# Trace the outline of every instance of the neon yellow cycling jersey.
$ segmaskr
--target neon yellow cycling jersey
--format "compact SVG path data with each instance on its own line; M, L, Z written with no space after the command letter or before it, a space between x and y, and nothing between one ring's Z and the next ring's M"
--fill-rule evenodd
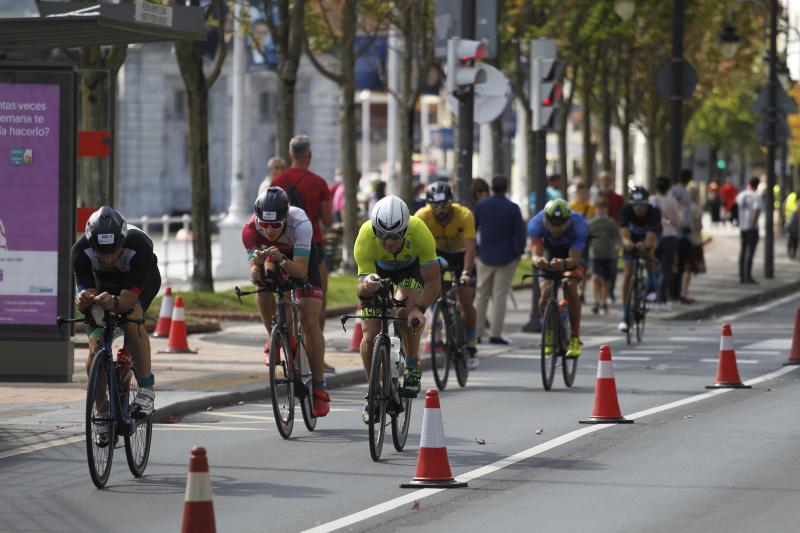
M409 266L418 260L421 267L436 262L436 245L432 234L424 222L415 216L410 216L408 229L405 235L402 250L395 255L386 251L379 240L374 234L371 221L366 221L361 227L354 246L354 255L358 268L358 276L361 277L377 273L378 267L386 271L400 270Z
M476 239L476 232L473 214L470 209L454 202L451 206L451 214L448 221L443 225L437 220L430 205L426 205L414 215L423 220L432 233L436 242L437 249L448 253L460 252L465 250L464 239Z

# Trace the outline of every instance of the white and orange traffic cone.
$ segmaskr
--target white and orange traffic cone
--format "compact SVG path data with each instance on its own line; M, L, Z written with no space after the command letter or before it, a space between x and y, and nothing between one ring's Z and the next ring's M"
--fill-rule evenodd
M410 482L401 484L400 488L458 488L467 486L467 482L458 482L453 478L444 441L444 430L438 393L436 389L429 389L426 393L422 425L422 430L417 467L414 479Z
M205 447L194 447L191 452L186 489L181 533L216 533L212 494L208 462Z
M360 352L360 346L363 336L363 327L360 318L357 318L356 321L352 337L351 336L350 350L354 352ZM359 304L357 311L363 310Z
M153 335L156 337L167 337L169 334L171 325L173 309L173 300L171 287L167 286L164 296L162 300L157 323L155 331Z
M168 347L165 353L196 353L188 347L188 343L185 316L184 302L182 296L177 296L175 300L168 342Z
M738 369L733 341L732 330L730 324L723 324L720 345L718 370L715 384L706 386L706 388L712 389L721 388L752 388L743 384L739 376Z
M782 364L785 366L790 365L800 365L800 308L798 308L796 312L796 317L791 351L788 360Z
M601 345L600 350L596 380L596 388L594 404L590 419L580 420L581 424L626 423L633 423L634 421L623 417L619 406L610 347L606 345Z

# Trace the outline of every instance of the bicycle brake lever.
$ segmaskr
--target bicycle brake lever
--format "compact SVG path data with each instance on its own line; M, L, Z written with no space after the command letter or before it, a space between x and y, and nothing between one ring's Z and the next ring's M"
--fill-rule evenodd
M343 315L340 317L340 321L342 325L343 331L345 331L346 333L346 329L345 325L348 319L347 315Z
M242 305L243 305L241 298L242 291L241 290L238 286L234 286L234 291L241 306Z

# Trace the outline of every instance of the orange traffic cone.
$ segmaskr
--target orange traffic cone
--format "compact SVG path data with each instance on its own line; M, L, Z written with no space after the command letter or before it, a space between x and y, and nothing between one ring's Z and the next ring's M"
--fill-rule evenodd
M360 346L363 336L363 329L360 317L356 321L356 322L351 340L350 350L354 352L360 352ZM359 305L357 310L361 310L361 306Z
M618 423L633 423L634 421L623 417L620 408L618 401L610 347L606 345L601 345L600 350L596 380L596 388L595 399L591 417L586 420L581 420L580 423L585 424Z
M798 308L796 312L796 316L793 339L792 346L789 358L784 364L784 366L791 365L800 365L800 308Z
M173 309L173 301L171 287L168 286L162 300L155 332L154 333L154 337L167 337L170 331Z
M168 347L165 353L196 353L188 347L184 303L182 296L177 296L175 300L168 342Z
M750 386L744 385L741 381L739 376L731 328L730 324L722 324L722 334L720 342L720 347L718 369L716 383L705 387L709 389L722 388L751 388Z
M438 394L437 389L429 389L426 394L422 425L422 430L416 475L412 481L400 485L401 488L452 488L467 487L467 482L458 482L453 478L449 464L446 447L444 441L444 431Z
M187 481L181 533L216 533L212 494L207 456L205 448L201 447L194 447L191 452Z

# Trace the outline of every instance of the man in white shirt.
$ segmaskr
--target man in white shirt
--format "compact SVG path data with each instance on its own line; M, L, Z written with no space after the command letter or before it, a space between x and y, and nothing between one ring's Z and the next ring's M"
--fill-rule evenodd
M662 220L662 230L657 249L657 255L660 261L661 273L658 288L658 303L655 310L664 311L669 311L668 299L672 296L673 273L672 268L678 246L678 229L682 223L682 208L670 193L672 183L668 177L661 176L656 178L657 194L651 195L650 202L661 210Z
M763 198L757 191L760 181L759 177L754 177L749 180L748 188L737 195L736 202L738 207L741 241L739 261L739 271L740 283L748 283L753 284L757 283L752 276L752 266L756 248L759 238L759 228L758 223L759 217L764 208Z

